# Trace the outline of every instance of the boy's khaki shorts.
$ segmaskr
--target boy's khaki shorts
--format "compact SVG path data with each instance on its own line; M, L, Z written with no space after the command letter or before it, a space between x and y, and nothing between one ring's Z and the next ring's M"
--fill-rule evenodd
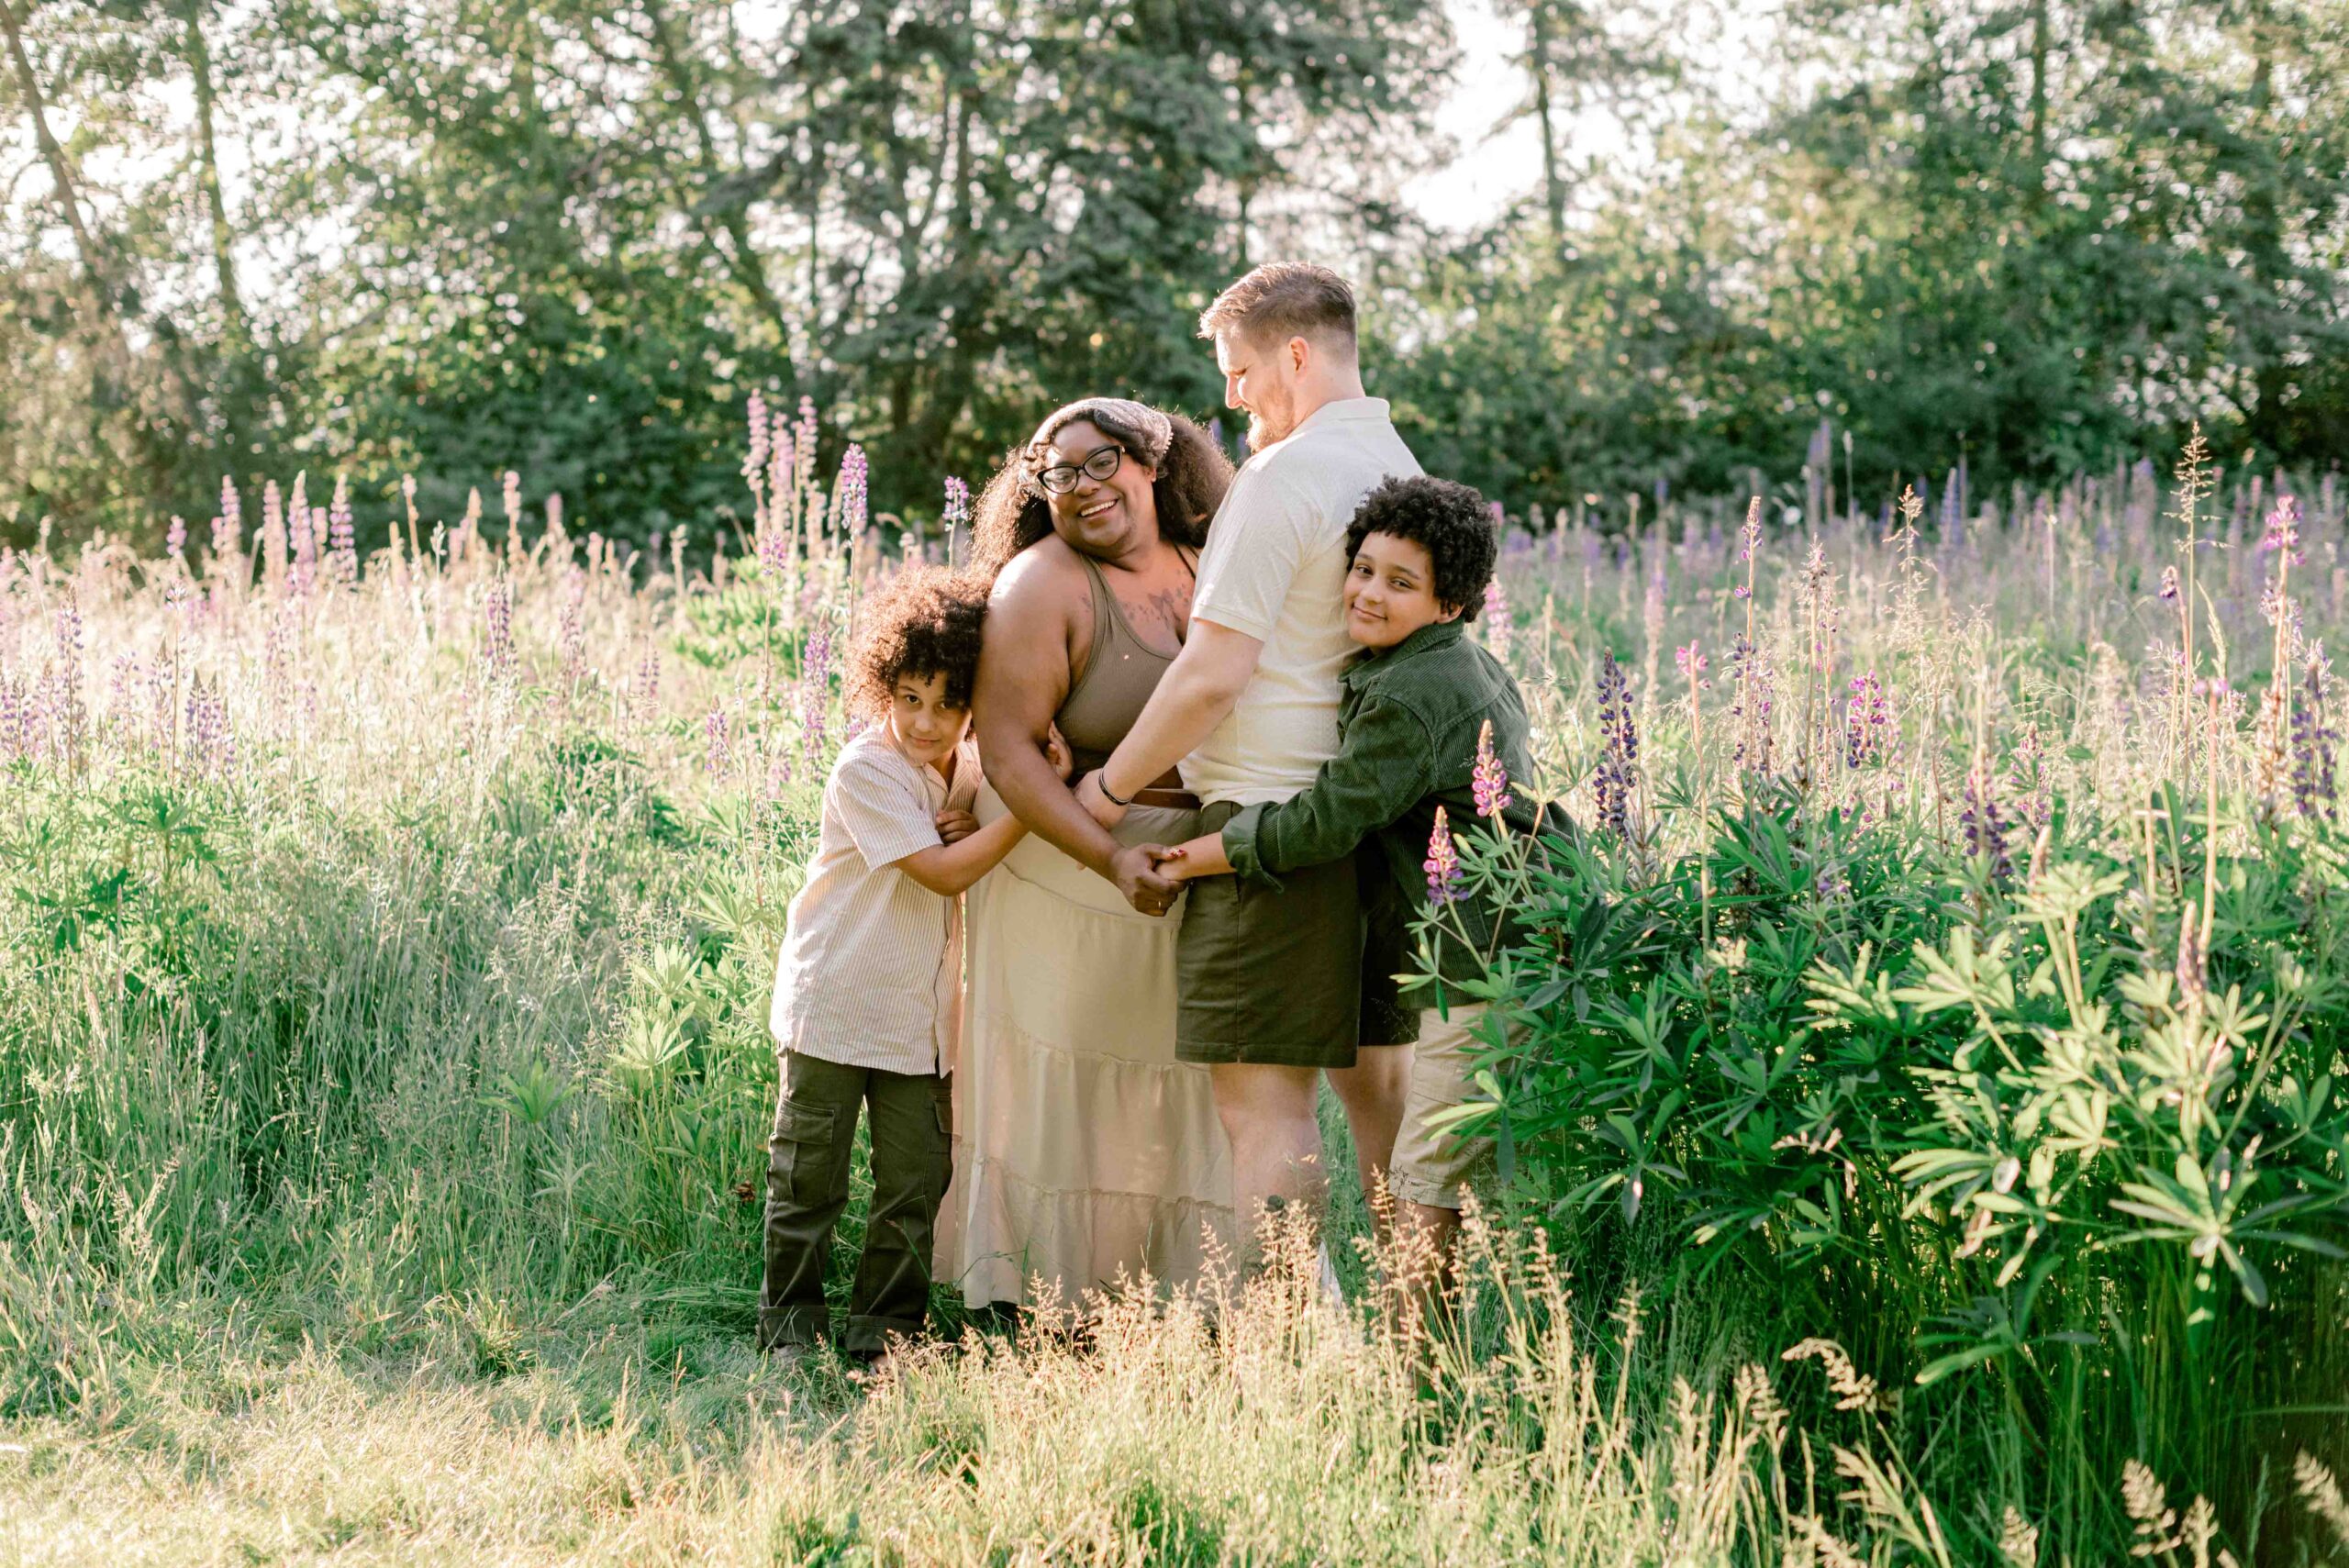
M1405 1108L1388 1175L1390 1193L1396 1201L1455 1210L1464 1207L1466 1191L1489 1173L1496 1144L1489 1136L1463 1139L1429 1125L1431 1116L1465 1102L1472 1090L1473 1062L1488 1048L1471 1032L1487 1009L1479 1005L1453 1005L1447 1017L1431 1008L1422 1011Z

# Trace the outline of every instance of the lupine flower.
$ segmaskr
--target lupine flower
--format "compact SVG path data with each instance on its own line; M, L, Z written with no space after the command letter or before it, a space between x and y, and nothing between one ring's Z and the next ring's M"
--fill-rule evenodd
M818 763L826 745L831 664L831 636L828 619L818 618L809 633L803 665L800 692L803 742L810 765Z
M1485 590L1482 611L1486 646L1496 659L1506 662L1508 657L1512 627L1508 604L1499 579L1497 574L1488 581Z
M1991 880L2001 882L2010 878L2012 869L2008 846L2009 828L2001 813L1987 773L1987 760L1978 756L1965 776L1963 805L1959 819L1967 857L1983 862Z
M729 717L722 709L713 708L705 717L705 771L713 774L723 773L731 762Z
M2175 602L2179 598L2181 591L2181 581L2178 570L2175 565L2165 565L2163 571L2158 592L2159 598L2165 602Z
M865 455L861 447L852 444L842 457L837 488L842 532L852 540L860 539L867 525L869 469Z
M586 676L584 617L584 610L588 584L587 574L573 566L566 573L569 589L560 614L559 642L562 662L562 684L566 691L575 690Z
M329 551L328 555L329 581L339 584L355 584L359 573L355 541L355 526L349 503L346 476L338 474L334 490L328 527Z
M165 542L166 554L175 558L183 555L186 544L187 528L184 517L173 513L170 517Z
M2300 504L2296 497L2286 495L2277 496L2277 504L2266 520L2266 527L2260 548L2262 552L2283 551L2293 564L2299 564L2303 558L2299 551L2299 527L2302 516Z
M1472 790L1476 810L1480 817L1489 818L1504 811L1511 803L1506 769L1492 747L1492 724L1487 718L1481 726L1472 781Z
M1704 675L1709 665L1709 658L1699 651L1699 645L1693 640L1689 644L1675 647L1675 668L1682 680L1699 690L1710 689L1711 682Z
M748 437L742 476L754 494L763 496L766 476L766 466L770 452L770 439L765 400L761 393L754 389L749 395L746 410Z
M1744 769L1766 775L1773 771L1775 743L1773 669L1767 654L1750 643L1742 633L1733 641L1731 658L1737 695L1731 713L1738 727L1733 760Z
M650 728L658 717L657 704L659 684L660 664L657 650L648 644L643 653L636 673L633 694L638 722L640 727Z
M518 472L509 470L502 477L502 505L507 522L509 539L518 535L521 517L521 482Z
M502 684L510 682L516 673L517 662L511 627L514 595L512 579L501 577L491 584L484 604L484 657L492 683Z
M1630 833L1630 806L1638 767L1638 742L1630 683L1610 651L1604 656L1598 684L1599 723L1603 743L1602 756L1593 781L1597 809L1601 825L1621 836Z
M1892 733L1892 716L1877 675L1867 671L1850 682L1846 709L1845 740L1847 765L1854 770L1887 757Z
M241 552L241 501L232 477L224 475L221 485L220 513L212 520L212 554L216 561L226 562Z
M1461 901L1465 895L1463 877L1448 822L1446 808L1439 804L1430 839L1428 855L1422 865L1426 874L1429 902L1436 907Z
M292 539L293 558L287 580L290 591L298 597L306 595L315 582L317 573L317 538L312 529L309 509L305 497L305 479L297 475L285 523Z

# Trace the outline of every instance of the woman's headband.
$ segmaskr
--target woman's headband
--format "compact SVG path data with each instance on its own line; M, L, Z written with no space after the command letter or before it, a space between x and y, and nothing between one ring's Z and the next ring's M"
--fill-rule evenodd
M1033 453L1048 444L1062 428L1084 418L1117 427L1111 433L1124 432L1142 448L1139 455L1153 468L1160 466L1172 444L1174 434L1173 422L1162 412L1138 401L1114 397L1092 397L1075 401L1056 410L1040 425L1027 450Z

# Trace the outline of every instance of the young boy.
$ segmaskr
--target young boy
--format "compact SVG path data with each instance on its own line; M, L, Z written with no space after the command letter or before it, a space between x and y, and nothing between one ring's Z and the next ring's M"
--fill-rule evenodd
M874 1194L842 1348L854 1357L879 1355L891 1335L918 1336L927 1321L935 1218L951 1175L951 1088L962 958L959 896L1014 848L1025 829L1009 816L979 828L966 807L976 792L976 754L963 745L987 595L985 583L938 568L909 566L863 607L866 625L851 657L844 695L850 709L874 724L844 745L824 789L818 850L790 909L770 1023L779 1048L781 1087L770 1156L759 1336L762 1348L803 1354L829 1337L824 1284L833 1228L847 1201L859 1105L869 1117Z
M1476 768L1482 734L1511 781L1530 778L1527 713L1514 680L1495 658L1464 636L1495 570L1497 539L1486 504L1474 488L1431 477L1387 480L1361 503L1345 539L1352 563L1342 590L1348 637L1364 651L1342 676L1340 750L1306 790L1286 802L1248 806L1220 829L1168 851L1160 869L1182 880L1230 872L1259 885L1277 886L1280 873L1346 857L1364 843L1363 899L1371 923L1364 974L1384 976L1406 965L1409 923L1430 906L1429 846L1441 807L1455 832L1479 821ZM1422 1009L1407 1103L1387 1180L1401 1218L1429 1233L1439 1259L1446 1254L1468 1184L1490 1150L1489 1140L1460 1140L1430 1124L1432 1116L1464 1100L1482 1005L1445 1004L1441 982L1479 978L1479 956L1450 929L1458 923L1480 950L1491 938L1491 913L1471 898L1445 910L1435 951L1437 981L1415 985L1401 999ZM1532 831L1539 818L1520 783L1500 812L1514 831Z

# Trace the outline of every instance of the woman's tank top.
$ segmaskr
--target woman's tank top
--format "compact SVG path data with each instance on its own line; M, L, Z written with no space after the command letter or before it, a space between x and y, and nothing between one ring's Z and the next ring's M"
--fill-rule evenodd
M1097 564L1092 558L1079 555L1089 579L1093 614L1093 632L1085 669L1055 717L1074 756L1078 775L1103 765L1135 723L1173 659L1150 648L1135 634ZM1179 778L1172 774L1152 787L1179 788Z

